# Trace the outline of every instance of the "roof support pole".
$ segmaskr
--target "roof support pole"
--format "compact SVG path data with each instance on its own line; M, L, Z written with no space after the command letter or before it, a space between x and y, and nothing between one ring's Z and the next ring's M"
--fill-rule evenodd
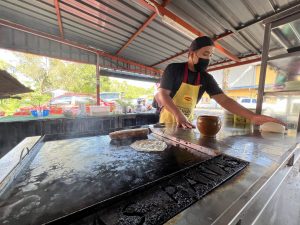
M300 133L300 113L299 111L298 122L297 129L297 133Z
M96 54L97 61L96 64L96 93L97 105L100 105L100 69L99 54Z
M262 110L263 99L265 82L267 67L269 49L271 32L271 25L269 22L265 27L264 39L263 46L262 59L260 73L258 90L257 103L256 108L256 112L257 114L261 114Z

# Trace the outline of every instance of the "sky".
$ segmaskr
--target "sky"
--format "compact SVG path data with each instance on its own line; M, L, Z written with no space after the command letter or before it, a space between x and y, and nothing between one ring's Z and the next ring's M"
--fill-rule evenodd
M15 65L17 62L17 58L15 56L13 51L6 50L2 49L0 49L0 59L13 65Z
M0 49L0 60L2 60L14 66L17 64L18 60L14 53L14 51L4 50L6 49ZM151 82L139 81L131 80L127 79L126 80L128 84L138 86L138 87L149 88L153 87L155 84ZM17 74L18 78L21 82L29 80L24 76L20 74ZM121 82L125 80L125 79L115 78L110 78L110 79L119 81Z

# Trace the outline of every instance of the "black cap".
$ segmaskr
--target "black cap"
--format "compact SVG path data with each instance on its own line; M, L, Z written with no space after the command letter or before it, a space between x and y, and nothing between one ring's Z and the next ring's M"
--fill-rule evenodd
M195 51L203 47L210 46L214 46L214 42L213 41L210 37L206 36L200 36L202 37L197 37L197 38L193 40L190 46L189 51Z

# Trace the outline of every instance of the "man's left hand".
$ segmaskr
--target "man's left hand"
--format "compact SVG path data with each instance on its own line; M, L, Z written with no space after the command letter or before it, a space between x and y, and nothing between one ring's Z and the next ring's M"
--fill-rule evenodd
M280 120L268 116L255 114L251 119L251 122L254 124L258 125L262 125L263 123L270 122L278 123L284 126L286 126L286 124Z

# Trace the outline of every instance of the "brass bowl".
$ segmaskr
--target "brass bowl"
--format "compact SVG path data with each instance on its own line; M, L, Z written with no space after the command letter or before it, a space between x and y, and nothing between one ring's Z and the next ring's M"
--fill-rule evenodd
M200 132L203 136L210 137L215 137L215 136L219 131L221 127L221 121L219 117L217 116L212 116L202 115L204 116L199 116L197 119L197 127Z

